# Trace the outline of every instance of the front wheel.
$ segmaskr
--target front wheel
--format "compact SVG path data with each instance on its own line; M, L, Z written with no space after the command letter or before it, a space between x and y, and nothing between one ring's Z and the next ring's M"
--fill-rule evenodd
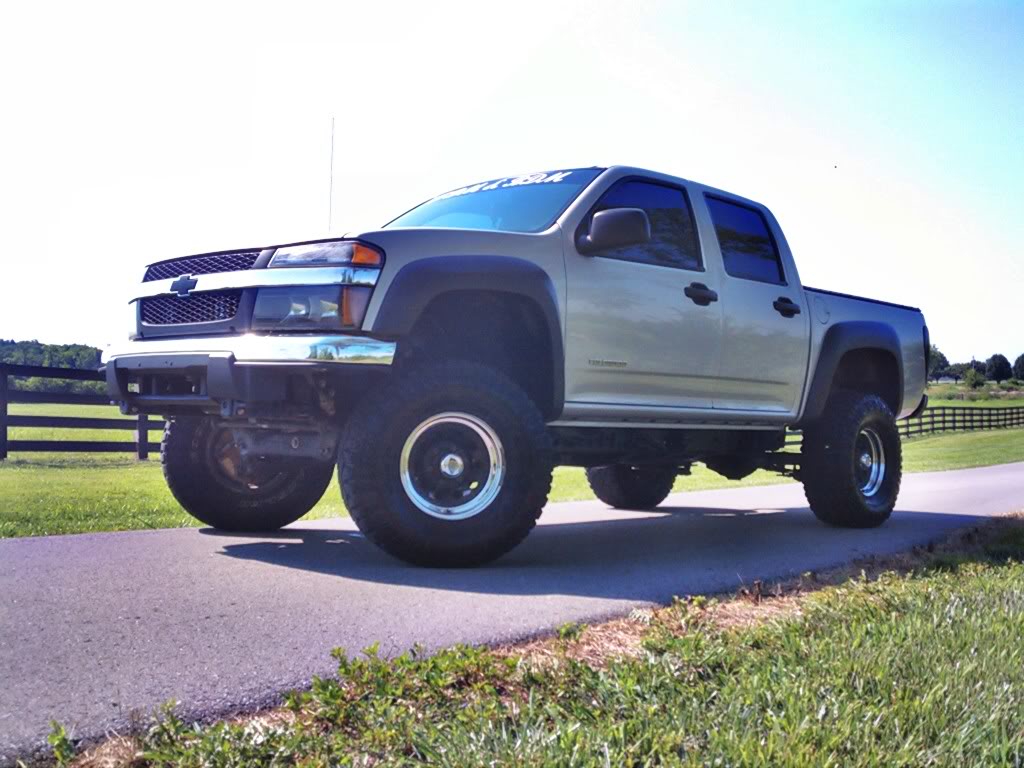
M521 389L497 371L474 363L454 361L423 366L409 371L359 403L342 436L338 470L343 497L352 518L367 538L391 555L414 564L439 567L459 567L483 564L514 548L534 526L549 493L552 470L552 447L541 413Z
M272 531L296 521L308 512L322 497L332 478L334 464L312 460L302 463L260 462L255 465L246 465L229 429L210 417L177 419L166 424L161 449L161 462L166 482L174 497L193 517L214 528L229 531Z
M820 421L804 431L800 475L810 507L819 520L837 527L860 528L876 527L886 521L894 508L900 485L902 464L901 443L894 416L884 401L877 396L851 392L839 392L831 398Z

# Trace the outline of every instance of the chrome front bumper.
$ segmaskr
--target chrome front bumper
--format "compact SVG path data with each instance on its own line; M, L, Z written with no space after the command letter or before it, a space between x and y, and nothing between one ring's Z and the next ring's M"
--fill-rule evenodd
M396 343L358 336L340 335L246 335L199 337L132 341L109 349L103 356L108 394L127 413L153 413L167 415L201 412L225 416L240 415L248 402L283 403L289 398L288 379L351 366L350 371L381 371L392 364L396 350Z
M159 359L216 355L233 358L234 365L311 365L334 364L391 365L396 349L396 343L358 336L344 335L245 335L161 339L132 341L110 347L103 355L103 363L130 368L160 368Z

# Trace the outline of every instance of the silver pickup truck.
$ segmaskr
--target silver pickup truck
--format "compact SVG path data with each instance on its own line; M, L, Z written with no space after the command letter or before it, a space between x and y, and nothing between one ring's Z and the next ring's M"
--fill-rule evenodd
M895 420L923 408L929 337L919 309L803 287L783 232L766 206L692 181L631 167L565 169L491 180L439 194L376 230L337 239L196 255L150 264L136 293L130 340L107 351L108 391L126 413L157 413L168 419L160 454L169 488L184 508L205 524L228 530L272 530L300 518L322 497L337 464L345 505L364 535L395 557L426 566L463 566L484 563L512 549L530 532L547 499L554 465L583 466L596 496L615 508L652 509L667 497L677 476L697 461L728 478L741 479L761 467L801 479L814 515L831 526L868 527L884 523L894 507L901 479L901 447ZM787 428L804 432L800 453L784 450Z

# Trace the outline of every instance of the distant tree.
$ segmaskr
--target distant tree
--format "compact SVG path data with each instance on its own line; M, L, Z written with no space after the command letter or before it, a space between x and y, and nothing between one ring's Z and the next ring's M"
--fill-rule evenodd
M1021 354L1015 361L1013 365L1013 374L1014 378L1024 381L1024 354Z
M1006 357L1001 354L994 354L986 361L985 368L985 374L986 378L997 382L1001 382L1012 377L1013 373L1011 365Z
M977 389L981 387L985 384L985 379L984 375L978 372L976 368L970 366L963 376L963 382L972 389Z
M962 379L967 371L973 369L970 363L962 362L964 363L956 363L952 364L947 367L947 373L958 382Z
M933 344L931 347L928 375L929 379L936 379L948 373L949 366L949 362L946 356Z
M985 371L985 363L972 358L970 366L980 374L984 375Z
M29 341L0 340L0 363L96 370L100 364L100 350L94 347L78 344L43 344L35 340ZM81 382L35 378L12 377L11 384L13 389L21 390L59 392L103 392L102 382Z
M96 369L100 363L100 350L94 347L78 344L43 344L37 341L17 341L0 339L0 362L16 364L53 367L88 368Z

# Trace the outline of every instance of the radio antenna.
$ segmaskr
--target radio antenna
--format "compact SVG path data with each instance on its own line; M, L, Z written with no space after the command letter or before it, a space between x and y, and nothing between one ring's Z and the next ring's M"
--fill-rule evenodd
M328 228L328 234L331 234L333 213L333 181L334 159L334 146L335 124L335 118L332 114L331 119L330 158L329 181Z

